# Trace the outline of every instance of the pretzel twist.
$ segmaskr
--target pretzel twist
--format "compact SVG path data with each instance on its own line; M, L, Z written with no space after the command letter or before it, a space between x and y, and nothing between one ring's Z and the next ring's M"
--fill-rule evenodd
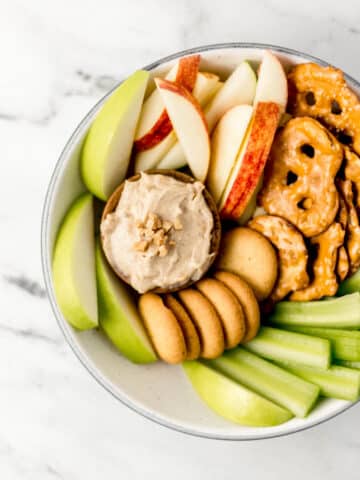
M359 100L355 94L348 86L341 70L331 67L325 67L312 63L306 63L295 66L288 75L289 95L288 109L295 116L310 116L318 119L330 129L343 143L350 144L355 151L360 155L360 104Z
M273 290L269 298L271 302L277 302L281 300L290 292L304 288L309 284L309 278L306 270L307 266L308 254L302 235L296 228L283 218L270 215L261 215L251 220L248 225L269 239L272 244L276 247L279 261L279 273L277 281Z
M259 202L269 214L281 216L292 223L307 237L315 236L326 230L333 222L339 207L339 198L334 180L342 161L343 149L337 140L317 121L307 116L290 120L278 134L273 145L270 158L266 170L263 188L259 196Z
M296 301L308 301L321 298L324 296L334 296L338 288L338 283L335 271L337 260L338 249L343 245L344 237L345 233L339 222L334 222L326 231L311 239L311 244L318 244L318 254L316 259L313 264L313 272L314 278L310 285L306 288L295 292L291 295L290 299Z

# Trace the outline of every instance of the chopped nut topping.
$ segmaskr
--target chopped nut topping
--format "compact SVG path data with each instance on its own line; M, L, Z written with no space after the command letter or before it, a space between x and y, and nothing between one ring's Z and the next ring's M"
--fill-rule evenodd
M167 247L165 245L161 245L158 250L158 255L161 257L163 257L167 255L168 251Z
M136 220L136 226L141 240L134 244L134 249L140 252L144 252L152 245L156 247L153 254L162 257L166 256L168 252L168 247L175 246L177 242L169 239L169 233L173 228L180 231L183 227L178 217L173 224L172 222L165 220L164 221L157 215L153 213L150 213L144 221Z
M170 231L173 228L173 224L172 223L168 221L164 221L162 227L166 233Z
M155 234L154 233L153 238L152 240L156 246L160 246L165 244L167 239L167 237L163 229L159 229L161 230L157 230Z
M152 229L148 228L143 228L145 229L140 229L140 235L144 238L150 241L151 241L154 235L154 231Z
M145 252L147 249L149 245L149 242L145 240L135 242L133 246L134 250L141 252Z
M146 222L146 226L147 228L155 231L156 230L160 229L162 226L162 222L160 218L156 214L152 213L150 213L148 217Z
M180 217L177 217L174 222L174 229L177 230L182 230L183 228L183 226L179 218Z

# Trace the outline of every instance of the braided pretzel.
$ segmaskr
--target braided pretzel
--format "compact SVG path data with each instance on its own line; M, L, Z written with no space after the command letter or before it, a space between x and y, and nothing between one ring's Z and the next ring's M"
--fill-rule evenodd
M338 251L338 255L336 267L336 272L338 276L340 281L343 281L347 276L349 272L350 265L349 262L349 258L345 247L341 246Z
M261 215L251 220L248 225L251 228L256 230L268 238L277 249L279 260L279 275L275 286L270 296L270 301L276 302L284 298L289 292L304 288L308 285L309 281L308 275L306 270L308 257L308 253L301 234L296 228L283 218L270 215Z
M338 253L336 268L336 272L338 277L340 281L343 281L347 276L349 272L350 267L349 258L345 247L344 245L339 248ZM346 204L344 198L340 193L339 198L339 209L336 217L336 221L339 222L345 232L347 228L348 222L348 212Z
M360 233L359 218L353 202L353 197L352 182L349 180L338 180L338 187L343 197L347 207L348 215L346 246L350 264L350 272L353 273L359 269L360 265Z
M337 258L338 248L343 245L344 237L345 233L340 224L335 222L324 232L317 236L311 239L311 244L318 244L318 254L316 259L313 264L313 270L314 278L310 285L306 288L295 292L289 298L295 301L307 301L321 298L324 296L334 296L338 288L338 283L335 272Z
M360 155L360 103L358 98L350 89L347 84L341 71L332 67L325 67L312 63L306 63L295 66L290 72L288 76L289 92L289 102L288 106L290 113L296 116L310 116L316 118L329 127L342 143L347 144L351 144L353 149Z
M345 178L352 181L354 185L355 189L355 204L360 211L360 157L357 155L347 147L344 148L345 158Z
M323 232L334 220L339 206L339 199L334 180L342 161L343 149L337 140L316 120L306 117L291 119L278 134L275 140L265 174L264 186L259 196L260 205L264 207L267 213L284 217L296 226L308 238Z

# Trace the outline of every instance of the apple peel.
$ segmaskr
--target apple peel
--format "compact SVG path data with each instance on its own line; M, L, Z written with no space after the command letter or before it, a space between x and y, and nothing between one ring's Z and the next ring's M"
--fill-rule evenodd
M134 141L134 149L135 153L151 149L159 143L172 131L173 127L165 108L161 113L158 119L147 133ZM175 82L192 91L195 85L200 63L200 55L195 55L182 58L179 60L179 64L175 80Z
M234 168L224 192L220 205L220 214L223 218L236 219L240 217L244 211L258 183L260 177L264 169L271 147L277 127L280 116L280 108L278 104L271 102L259 102L256 106L250 126L242 147L239 154Z

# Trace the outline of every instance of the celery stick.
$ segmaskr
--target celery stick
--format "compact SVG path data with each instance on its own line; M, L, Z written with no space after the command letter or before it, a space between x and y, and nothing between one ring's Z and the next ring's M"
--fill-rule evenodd
M330 341L323 339L309 336L269 327L262 327L256 337L252 340L244 345L246 349L260 356L271 360L289 363L296 363L312 367L323 368L329 368L331 356Z
M334 360L336 364L341 366L350 368L360 370L360 361L339 360L338 360Z
M360 331L333 329L296 326L286 326L286 330L293 332L296 332L330 340L332 353L333 357L339 360L360 361Z
M300 302L286 301L280 302L276 305L273 313L269 318L269 322L275 325L293 325L319 327L338 328L360 328L360 293L356 292L342 297L318 301Z
M289 410L295 415L299 417L305 417L313 407L319 395L319 387L302 379L242 348L238 348L227 352L217 359L204 362L211 367L268 399Z
M354 292L360 292L360 268L357 272L347 279L341 283L338 290L337 295L340 296L353 293Z
M359 398L360 386L360 371L340 366L331 366L328 370L314 369L306 367L291 365L286 365L286 369L302 378L319 386L321 395L327 397L355 401Z

